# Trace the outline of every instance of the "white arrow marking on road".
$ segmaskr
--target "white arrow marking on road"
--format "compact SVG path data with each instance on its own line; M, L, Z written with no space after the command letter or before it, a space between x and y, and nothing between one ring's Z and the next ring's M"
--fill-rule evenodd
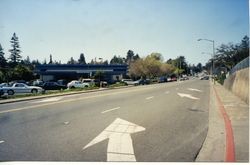
M145 131L145 128L129 122L119 118L116 118L108 127L90 142L84 147L83 146L83 150L102 141L106 139L109 139L107 151L107 161L136 161L136 159L134 153L133 145L131 135L129 134L137 132Z
M192 91L203 92L201 90L192 88L188 88L188 90Z
M0 144L6 142L4 141L0 141Z
M187 97L188 98L197 100L201 98L193 97L192 95L188 94L180 93L176 93L181 97Z

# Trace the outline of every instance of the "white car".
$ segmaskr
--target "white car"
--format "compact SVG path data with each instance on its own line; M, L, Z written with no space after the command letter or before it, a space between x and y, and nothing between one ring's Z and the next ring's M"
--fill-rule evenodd
M67 86L69 89L74 88L85 88L90 86L89 83L83 83L80 81L74 80L70 82L67 84Z
M14 95L16 93L34 93L32 94L40 93L44 91L41 87L33 86L29 86L23 83L15 83L11 86L4 87L0 88L4 91L3 92L8 94L9 95Z
M134 81L131 79L122 79L122 82L126 83L128 85L136 85L134 86L139 85L139 81Z

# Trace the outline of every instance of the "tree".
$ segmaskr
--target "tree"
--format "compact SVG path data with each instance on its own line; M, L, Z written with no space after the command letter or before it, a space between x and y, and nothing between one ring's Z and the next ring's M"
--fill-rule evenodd
M76 64L77 63L72 56L69 61L68 60L67 64Z
M140 59L140 57L137 53L133 58L133 61L135 61L139 59Z
M17 64L19 65L15 66L13 70L9 71L9 73L8 73L10 77L8 78L11 80L23 80L28 81L32 79L33 79L33 73L30 68L22 64Z
M12 37L10 43L11 41L11 47L13 48L8 51L11 53L11 54L9 58L12 64L13 63L15 65L19 62L20 62L22 57L21 56L20 54L21 52L19 44L18 38L15 33L14 33Z
M106 60L102 63L105 65L108 65L108 60Z
M127 64L129 64L133 61L134 53L132 50L129 50L127 53L126 60Z
M163 63L160 54L156 54L152 53L145 58L143 59L139 59L135 61L131 62L129 69L129 75L134 78L152 78L160 76L164 76L172 73L175 69L175 67L169 64Z
M154 58L154 59L162 62L163 60L163 56L159 53L154 52L156 53L152 53L151 52L150 57Z
M48 64L53 64L52 55L50 53L50 59Z
M217 67L224 66L231 69L231 68L244 59L249 56L249 40L248 36L244 36L240 44L236 44L230 43L226 44L222 44L216 49L216 53L213 59L213 64L215 68Z
M3 49L0 43L0 69L6 67L7 63L7 61L4 56L5 52L4 54Z
M140 78L146 78L147 75L146 70L144 63L144 59L139 59L135 61L131 63L131 64L129 68L129 75L132 77L137 78L135 79Z
M162 76L167 75L169 75L174 72L175 68L171 65L170 64L162 63L160 68L162 75Z
M200 72L202 71L202 64L200 63L198 63L196 67L197 67L199 73Z
M104 76L104 72L102 71L97 71L96 73L95 71L94 78L95 79L101 81L103 80Z
M117 57L115 54L114 57L110 60L110 64L125 64L124 58L123 58L119 56Z
M84 64L85 66L86 63L85 58L83 53L81 53L79 58L78 61L79 64Z
M26 59L23 60L23 64L29 66L31 64L29 56L27 56Z
M95 64L95 61L92 59L90 63L91 64Z

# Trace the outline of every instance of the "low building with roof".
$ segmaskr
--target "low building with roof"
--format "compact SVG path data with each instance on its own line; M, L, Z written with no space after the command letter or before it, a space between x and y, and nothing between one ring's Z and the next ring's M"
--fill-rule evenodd
M93 77L96 73L101 71L103 73L104 81L106 81L110 83L121 80L127 74L128 70L128 65L117 65L113 64L109 65L99 64L84 64L86 65L78 64L48 64L44 65L38 65L35 67L34 74L36 74L40 76L40 80L45 81L55 81L60 79L73 80L79 79L82 78L89 78Z

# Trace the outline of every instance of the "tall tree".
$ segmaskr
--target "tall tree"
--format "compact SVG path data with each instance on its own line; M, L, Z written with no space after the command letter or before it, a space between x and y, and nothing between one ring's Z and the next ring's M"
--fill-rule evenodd
M21 51L20 49L19 42L18 38L15 33L14 33L12 37L10 43L11 41L11 47L13 48L8 51L11 53L9 60L10 58L11 64L12 62L15 66L19 61L20 63L22 56L20 55Z
M81 53L79 58L78 61L79 64L86 64L85 58L83 53Z
M52 55L50 53L50 59L48 64L53 64Z
M5 67L7 65L7 61L4 56L4 54L5 54L1 45L0 43L0 68L3 67Z
M134 52L132 50L128 50L127 54L126 59L127 64L130 64L132 61L134 56Z

